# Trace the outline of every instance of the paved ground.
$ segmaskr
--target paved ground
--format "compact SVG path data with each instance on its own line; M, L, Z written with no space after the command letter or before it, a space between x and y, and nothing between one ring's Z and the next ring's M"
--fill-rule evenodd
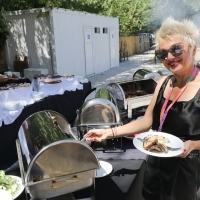
M149 69L154 72L160 70L164 70L165 68L158 60L155 65L154 55L154 51L149 51L142 54L135 55L130 57L129 58L128 60L120 62L119 67L115 67L99 74L94 75L87 77L90 82L91 80L92 86L92 88L97 87L101 87L109 83L114 82L118 82L123 81L132 80L132 77L135 71L141 68L148 69ZM198 61L200 61L200 48L198 48L196 59Z

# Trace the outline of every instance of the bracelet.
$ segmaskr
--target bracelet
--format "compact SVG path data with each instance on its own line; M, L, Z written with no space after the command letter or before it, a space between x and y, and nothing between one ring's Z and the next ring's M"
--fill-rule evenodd
M115 127L114 126L115 130L115 136L118 137L117 134L117 128Z
M112 127L111 129L113 134L113 139L114 137L114 132Z

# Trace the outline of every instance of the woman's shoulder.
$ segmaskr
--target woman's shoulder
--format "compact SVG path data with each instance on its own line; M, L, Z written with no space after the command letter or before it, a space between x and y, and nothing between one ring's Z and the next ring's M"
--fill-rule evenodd
M173 76L170 75L168 76L162 76L159 80L157 84L158 87L160 88L164 83L168 82L168 80Z

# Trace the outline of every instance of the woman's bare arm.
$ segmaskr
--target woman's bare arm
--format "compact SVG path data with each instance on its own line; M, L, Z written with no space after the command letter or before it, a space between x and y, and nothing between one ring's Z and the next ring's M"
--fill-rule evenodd
M158 94L158 93L163 82L166 78L166 76L160 79L155 89L154 94L150 103L149 106L148 106L144 116L142 119L133 121L125 125L113 128L113 130L109 128L110 129L95 129L91 130L86 134L90 134L91 136L86 140L97 141L101 141L107 139L113 138L113 134L115 138L116 137L120 137L129 135L134 134L139 134L139 133L148 131L151 128L153 119L153 109L155 105Z

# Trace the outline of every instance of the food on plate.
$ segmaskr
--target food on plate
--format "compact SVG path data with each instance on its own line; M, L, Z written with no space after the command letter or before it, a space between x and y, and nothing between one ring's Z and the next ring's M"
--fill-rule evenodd
M2 170L0 170L0 189L2 189L8 191L13 197L18 190L20 186L20 185L17 179L14 178L8 175L5 175L5 172Z
M0 74L0 78L8 78L8 76Z
M57 80L55 81L42 81L43 83L48 84L54 84L62 82L61 80Z
M144 149L148 149L147 150L158 142L158 140L156 136L152 135L147 135L149 136L144 137L144 140L143 145Z
M74 78L74 75L72 75L65 73L64 76L66 78Z
M166 145L164 144L158 143L158 142L152 146L147 150L152 151L154 151L168 153L168 149Z
M30 83L29 83L23 82L25 83L19 83L18 86L21 87L26 87L30 86Z
M158 135L149 135L145 137L144 136L143 148L149 151L153 151L160 152L168 153L168 149L166 145L164 144L169 142L169 139L165 137Z
M19 78L16 74L12 74L12 78Z

